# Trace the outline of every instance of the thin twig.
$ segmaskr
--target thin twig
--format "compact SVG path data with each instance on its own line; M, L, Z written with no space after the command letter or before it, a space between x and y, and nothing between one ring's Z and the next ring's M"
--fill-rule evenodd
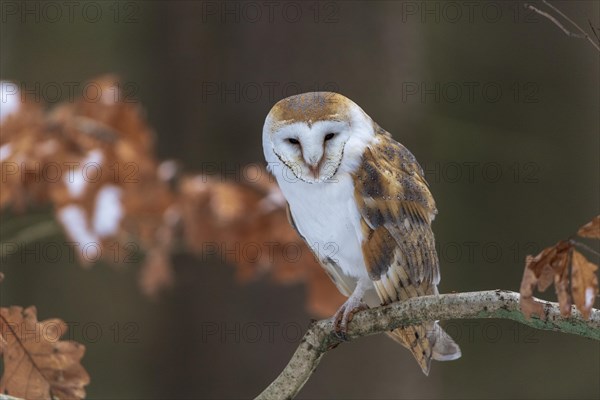
M570 240L571 243L577 247L579 247L588 251L599 257L600 257L600 253L597 252L597 251L583 243L574 240Z
M500 290L450 294L434 296L415 297L405 301L363 311L356 314L349 326L348 336L349 340L392 330L401 326L412 325L435 320L496 318L513 320L536 329L556 331L573 334L593 339L600 340L600 310L592 309L589 320L585 320L577 310L573 309L570 317L562 317L558 304L534 299L542 305L545 314L539 318L527 318L521 313L519 303L520 297L518 293ZM256 398L257 400L286 399L293 399L310 377L326 352L342 342L333 333L333 322L329 319L316 322L311 325L288 364L277 378Z
M525 7L545 17L551 21L557 26L568 36L582 39L585 38L585 35L575 33L570 31L561 24L555 17L548 13L539 9L534 6L529 4L525 4Z
M592 23L591 20L588 19L588 23L597 41L600 42L600 37L597 32Z
M600 46L577 24L561 11L556 7L551 4L545 0L543 0L544 5L545 4L569 22L578 30L581 32L580 34L572 32L565 27L553 16L547 12L540 9L530 4L526 3L525 2L524 7L530 9L538 14L543 16L552 22L564 32L568 36L583 39L587 39L600 53Z
M587 33L576 23L565 14L559 9L550 3L546 0L542 0L544 4L551 8L553 10L569 22L577 29L578 29L583 37L588 37Z

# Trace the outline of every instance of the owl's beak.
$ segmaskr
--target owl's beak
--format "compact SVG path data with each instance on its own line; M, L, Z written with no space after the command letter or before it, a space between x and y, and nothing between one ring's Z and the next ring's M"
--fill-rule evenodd
M320 168L320 163L315 163L317 164L309 165L308 166L309 170L311 173L312 177L316 180L318 180L319 176Z

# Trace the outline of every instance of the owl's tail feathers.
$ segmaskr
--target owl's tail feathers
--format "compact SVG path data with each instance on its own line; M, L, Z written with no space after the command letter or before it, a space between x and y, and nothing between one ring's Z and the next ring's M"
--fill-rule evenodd
M437 321L433 325L433 329L429 333L430 337L434 344L433 346L432 359L439 361L451 361L460 358L462 354L460 348L450 335L440 327Z
M413 355L417 361L425 375L429 374L431 360L433 351L432 350L432 343L428 337L427 330L425 325L418 325L400 328L399 328L387 333L390 337L408 349Z
M452 338L436 321L433 325L433 329L429 333L430 340L433 342L433 351L432 358L437 361L450 361L459 359L462 354L460 348Z
M462 355L459 347L449 335L436 322L424 325L420 325L398 328L388 333L390 337L408 349L412 353L425 375L429 374L431 359L442 361L448 361L457 359Z

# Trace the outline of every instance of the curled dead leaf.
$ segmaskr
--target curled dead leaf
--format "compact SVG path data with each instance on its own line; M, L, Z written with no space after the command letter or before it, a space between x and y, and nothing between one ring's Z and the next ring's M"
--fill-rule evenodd
M520 288L521 299L520 301L522 312L529 318L533 313L543 318L543 309L541 304L537 303L533 297L535 287L540 291L545 291L554 281L559 299L566 293L563 289L569 287L562 284L565 282L562 278L567 270L567 264L568 254L572 246L570 242L566 241L560 241L556 245L543 249L539 254L534 257L528 255L526 258L526 264ZM564 302L560 304L566 304L568 298L563 298Z
M595 217L588 223L579 228L577 235L583 237L589 238L600 239L600 215Z
M554 277L555 289L561 313L564 316L569 316L571 312L572 303L573 304L569 278L570 272L570 264L572 257L572 247L568 251L563 253L556 261L559 268L557 268Z
M526 317L529 318L533 315L536 315L541 318L544 316L542 304L536 301L533 297L533 291L537 283L537 278L533 270L528 268L525 268L520 290L520 304L521 310ZM527 256L526 263L530 263L533 256Z
M583 314L584 318L589 318L590 314L598 293L598 279L596 273L598 266L587 260L585 256L574 249L573 256L571 278L572 298L574 303L579 311Z
M543 307L532 297L535 287L541 292L545 291L553 280L561 313L564 316L570 316L573 304L582 313L585 318L589 318L594 303L598 294L598 280L596 273L598 266L588 260L574 248L575 242L571 241L560 241L555 245L544 249L535 257L527 256L525 269L520 288L521 300L520 299L521 309L525 316L529 318L533 314L543 318Z

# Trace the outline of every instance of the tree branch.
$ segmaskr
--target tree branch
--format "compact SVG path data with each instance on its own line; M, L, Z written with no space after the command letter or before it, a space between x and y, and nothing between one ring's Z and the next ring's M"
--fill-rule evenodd
M568 36L582 39L586 39L596 50L600 51L600 46L577 24L565 14L556 7L551 4L545 0L542 2L549 7L566 20L574 26L580 33L576 33L572 32L566 28L553 16L547 12L543 11L536 7L530 4L525 3L524 7L531 10L540 15L546 18L555 24L559 28ZM595 35L595 30L589 21L588 21L592 30Z
M356 314L349 326L348 336L349 340L392 330L401 326L412 325L434 320L495 318L512 320L536 329L549 330L573 334L593 339L600 340L600 310L592 309L590 320L584 320L581 314L573 308L571 317L561 316L558 304L534 299L543 306L544 316L528 319L521 313L519 303L520 297L518 293L501 290L477 292L460 293L418 297L384 306L363 311ZM341 340L332 334L333 326L331 319L314 322L309 328L288 364L278 377L258 396L255 400L286 399L294 398L310 377L326 352L340 344Z

